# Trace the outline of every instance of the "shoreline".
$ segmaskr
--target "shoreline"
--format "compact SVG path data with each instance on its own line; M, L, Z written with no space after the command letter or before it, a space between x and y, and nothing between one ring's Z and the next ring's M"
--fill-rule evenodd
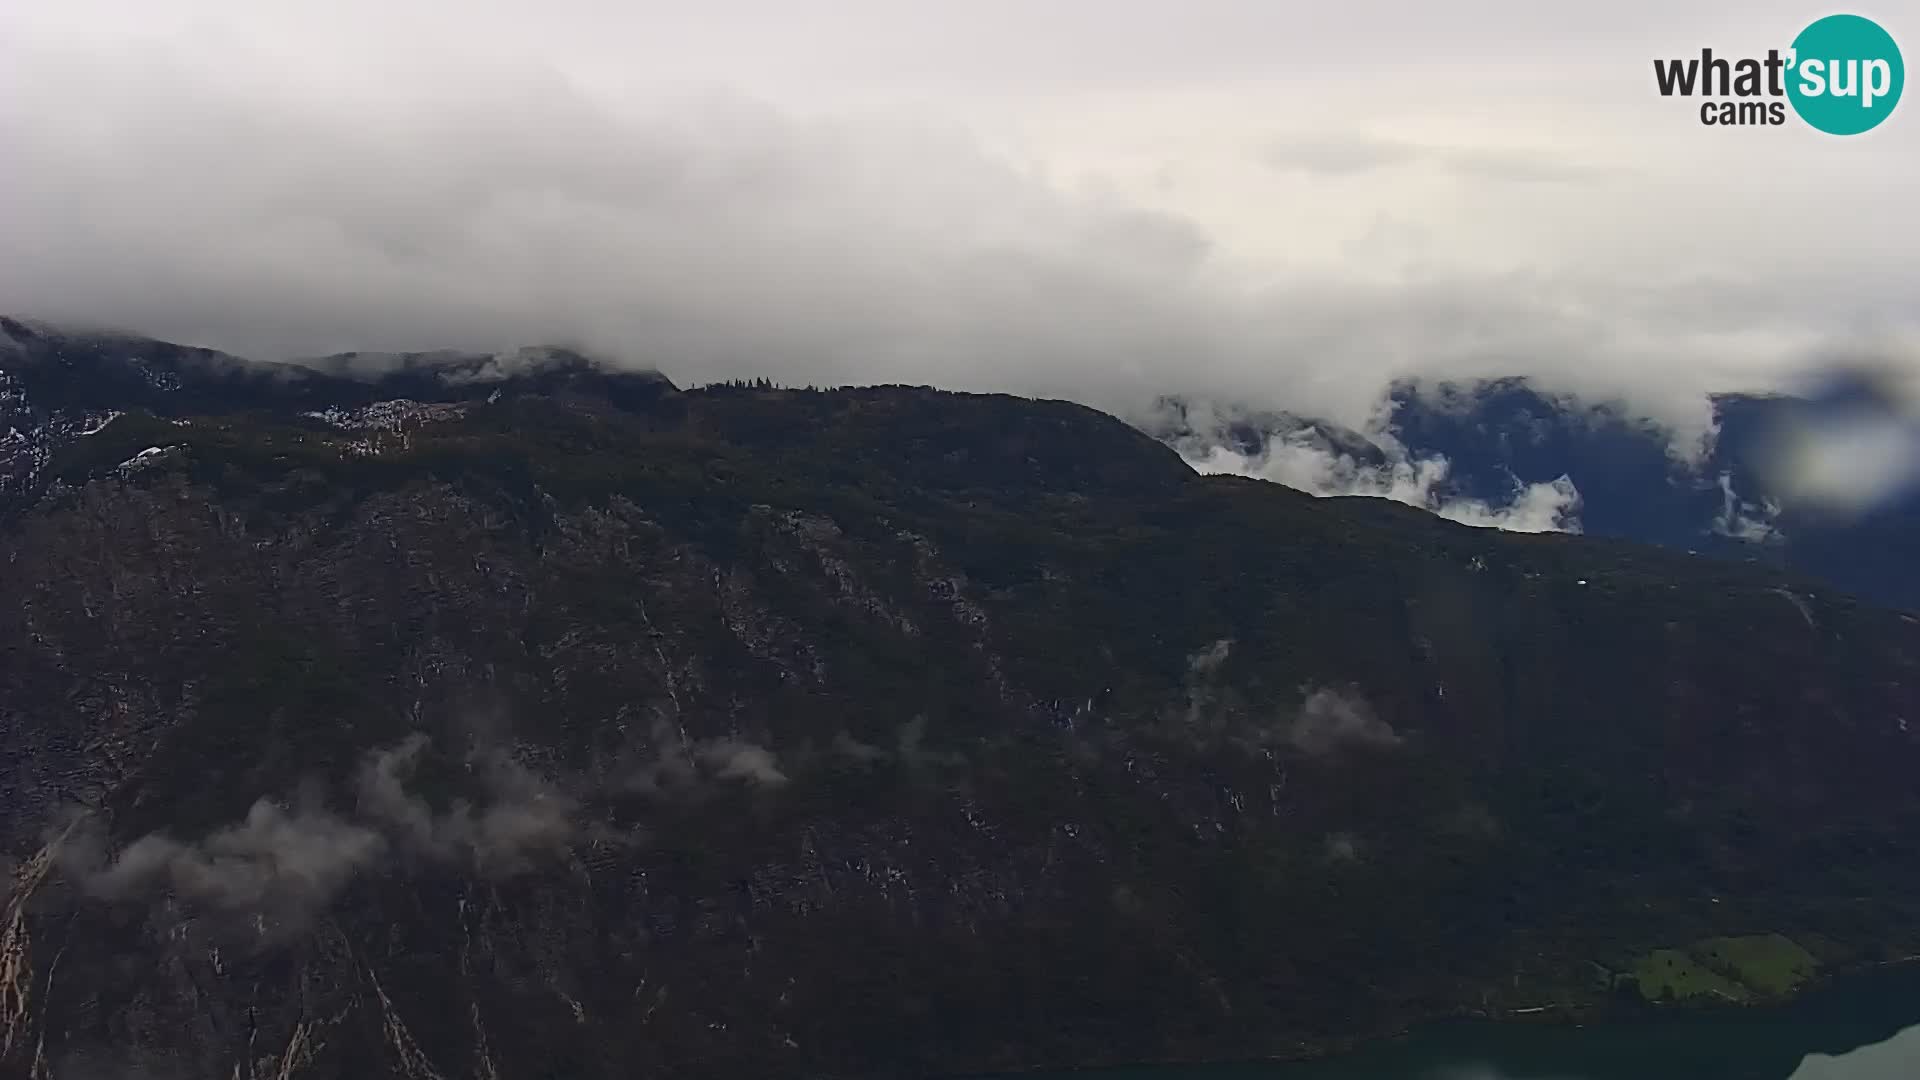
M1768 1010L1784 1010L1867 977L1920 968L1920 953L1882 961L1854 961L1825 968L1787 993L1742 1002L1731 1000L1662 1003L1595 1000L1582 1003L1553 1003L1500 1010L1466 1008L1436 1012L1398 1024L1391 1030L1335 1037L1296 1045L1292 1050L1249 1056L1192 1057L1188 1056L1084 1064L1073 1066L1038 1066L998 1072L948 1074L948 1080L1018 1080L1031 1077L1082 1076L1093 1078L1126 1070L1165 1069L1224 1069L1269 1066L1302 1066L1335 1061L1371 1048L1403 1043L1424 1031L1455 1024L1543 1028L1584 1029L1602 1024L1686 1017L1732 1017ZM1909 1023L1920 1024L1919 1008Z

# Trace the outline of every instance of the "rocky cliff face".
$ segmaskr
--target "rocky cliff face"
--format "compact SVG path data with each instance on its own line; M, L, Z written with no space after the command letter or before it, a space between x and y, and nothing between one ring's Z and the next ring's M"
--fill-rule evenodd
M1845 960L1918 935L1920 623L1760 571L1576 538L1504 536L1367 500L1314 500L1265 483L1194 476L1169 449L1078 406L895 388L819 393L738 387L680 392L656 378L605 375L573 357L417 361L387 383L324 370L268 373L135 349L143 392L81 369L126 373L127 346L24 328L6 368L38 462L15 470L0 534L0 834L11 872L0 920L0 1074L45 1077L543 1077L897 1075L1153 1058L1300 1053L1429 1014L1605 1000L1596 971L1707 933L1787 932Z

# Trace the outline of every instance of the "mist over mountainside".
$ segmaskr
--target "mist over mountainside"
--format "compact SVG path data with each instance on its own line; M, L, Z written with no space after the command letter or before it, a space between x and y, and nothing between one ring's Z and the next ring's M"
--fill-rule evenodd
M1713 426L1702 440L1690 440L1616 405L1543 392L1518 377L1467 383L1403 380L1390 388L1366 433L1314 418L1169 397L1136 421L1202 471L1257 476L1320 495L1374 495L1420 506L1462 523L1523 531L1581 532L1788 568L1879 602L1920 609L1920 569L1901 554L1920 548L1920 416L1892 390L1861 374L1831 375L1799 395L1730 393L1713 396Z
M1235 476L1201 475L1149 434L1080 404L895 386L812 391L745 383L682 389L656 374L608 371L571 349L336 357L308 366L259 366L205 350L0 321L0 790L0 1075L44 1077L867 1076L1317 1053L1430 1016L1645 1007L1670 992L1651 965L1722 939L1788 943L1797 973L1920 952L1920 620L1780 568L1608 540L1473 529L1382 499L1321 499ZM1325 430L1313 445L1376 469L1398 460L1372 436ZM1578 440L1514 467L1525 481L1580 464ZM1714 988L1764 1001L1791 982L1712 976ZM1494 501L1475 464L1449 493ZM1423 444L1472 460L1438 419ZM1265 421L1233 436L1254 457Z

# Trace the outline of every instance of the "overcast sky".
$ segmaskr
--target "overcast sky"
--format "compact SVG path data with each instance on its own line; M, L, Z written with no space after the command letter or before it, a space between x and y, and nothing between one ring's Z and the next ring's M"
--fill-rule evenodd
M1852 348L1911 358L1920 322L1920 101L1865 136L1834 139L1802 126L1706 129L1693 105L1654 93L1651 58L1780 49L1823 9L1766 0L1596 3L1218 0L638 0L411 0L407 3L17 0L0 6L0 311L98 322L256 355L571 341L690 382L741 375L817 383L899 381L1068 397L1119 410L1158 392L1198 392L1360 421L1388 376L1529 373L1562 387L1628 395L1655 416L1696 418L1702 390L1760 385L1826 351ZM1920 17L1865 7L1917 56Z

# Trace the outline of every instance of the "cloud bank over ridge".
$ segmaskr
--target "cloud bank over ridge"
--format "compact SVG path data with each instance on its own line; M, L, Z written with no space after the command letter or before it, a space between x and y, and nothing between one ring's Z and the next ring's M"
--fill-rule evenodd
M1519 3L1478 0L1477 17L1417 18L1406 40L1382 41L1368 2L1328 14L1311 26L1312 56L1279 44L1303 31L1272 4L1063 1L1043 19L1013 5L845 5L800 21L765 0L733 0L706 14L578 0L415 5L404 18L363 3L272 8L199 0L161 12L120 0L81 1L0 14L0 132L10 162L0 212L0 310L95 322L269 358L352 349L497 348L560 340L688 382L759 375L790 383L905 382L1071 398L1124 414L1167 392L1200 394L1360 424L1393 376L1531 375L1554 387L1625 398L1685 433L1704 425L1706 390L1767 386L1836 340L1906 349L1920 320L1908 300L1920 280L1903 237L1920 231L1920 214L1897 181L1920 166L1915 125L1852 144L1716 139L1629 89L1651 50L1699 44L1664 6L1615 5L1572 34ZM1713 22L1763 40L1799 15L1730 5ZM1418 492L1421 462L1360 484ZM1557 492L1526 493L1528 520L1552 516ZM1310 120L1296 108L1305 94L1328 105ZM1491 40L1466 25L1506 26Z

